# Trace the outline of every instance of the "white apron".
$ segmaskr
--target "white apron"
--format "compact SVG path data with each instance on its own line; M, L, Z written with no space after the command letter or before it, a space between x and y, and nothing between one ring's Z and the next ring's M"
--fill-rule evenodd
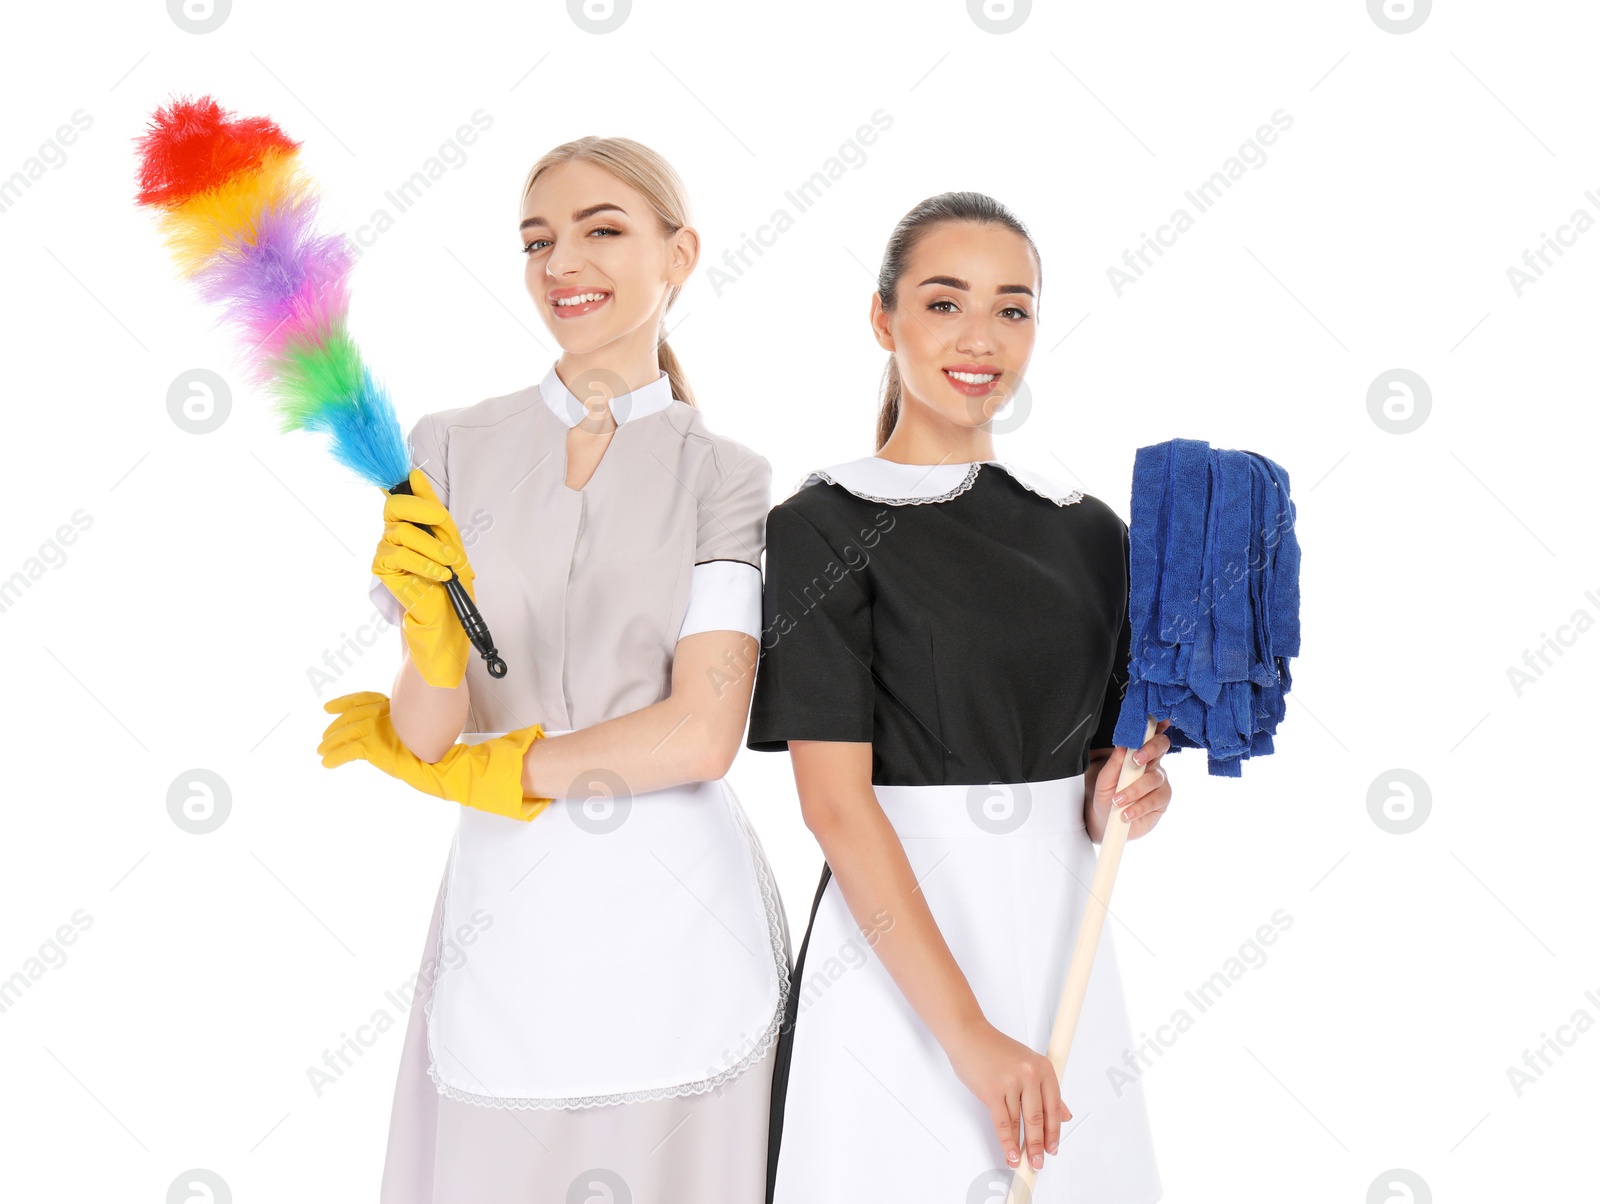
M774 1204L869 1200L879 1204L1003 1202L1011 1178L988 1112L956 1076L946 1055L872 951L873 925L864 936L831 878L817 903L797 981L798 1007L781 1132ZM873 786L878 801L898 834L934 919L991 1024L1038 1051L1045 1051L1097 857L1082 823L1084 777L1048 781L988 786ZM1035 1204L1150 1204L1162 1195L1141 1087L1128 1081L1125 1053L1133 1049L1110 925L1102 933L1062 1087L1074 1120L1063 1126L1058 1155L1046 1155L1032 1198Z
M441 968L427 1013L430 1074L442 1094L476 1104L512 1108L581 1108L713 1091L761 1060L777 1037L787 993L788 960L782 914L772 873L736 796L721 779L612 799L599 773L592 798L558 798L531 822L519 821L462 806L449 859L437 953ZM461 742L477 743L503 733L462 733Z

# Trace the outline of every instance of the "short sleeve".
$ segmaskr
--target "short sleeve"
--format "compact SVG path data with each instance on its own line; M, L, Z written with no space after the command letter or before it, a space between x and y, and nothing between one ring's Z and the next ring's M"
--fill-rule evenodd
M688 603L677 639L707 631L738 631L759 639L762 614L762 576L759 568L737 560L713 560L693 566Z
M872 741L874 692L870 598L855 566L839 556L812 523L788 506L778 506L768 516L762 636L746 747L756 751L784 751L790 740Z
M442 504L449 506L448 478L446 470L446 437L441 433L435 415L427 414L422 416L412 428L407 438L412 464L424 472ZM390 624L399 628L403 613L399 601L375 573L370 575L369 598Z
M697 565L717 560L740 561L759 570L765 535L765 523L770 506L772 473L769 462L762 456L730 441L723 441L730 457L738 455L712 489L699 499L697 536L695 560Z
M1090 750L1109 749L1115 747L1113 736L1128 683L1131 646L1131 621L1127 604L1127 589L1119 586L1122 599L1120 633L1110 673L1105 686L1101 712L1096 730L1086 747ZM1121 542L1124 570L1128 564L1129 532L1126 523L1121 525ZM1127 580L1125 571L1116 578L1119 582Z
M760 561L765 541L766 516L771 503L771 468L766 458L726 439L721 448L734 463L699 502L695 562L691 577L689 599L678 638L707 631L732 630L760 637L762 580Z

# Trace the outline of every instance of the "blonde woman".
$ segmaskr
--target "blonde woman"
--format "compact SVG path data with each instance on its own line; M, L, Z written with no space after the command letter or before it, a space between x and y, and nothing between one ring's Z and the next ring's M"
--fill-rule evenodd
M763 1198L771 1069L788 986L789 940L770 869L738 801L722 780L743 737L757 651L765 513L770 503L770 465L757 453L710 430L662 333L663 316L694 269L700 248L680 179L660 156L628 138L585 138L552 149L529 171L518 221L529 295L562 352L537 384L477 404L424 415L411 432L414 496L387 497L371 595L403 626L405 654L392 695L360 694L332 701L324 764L363 758L423 790L464 804L426 943L392 1111L382 1204L455 1204L612 1199L640 1204L753 1204ZM471 651L441 583L453 569L474 596L508 669L495 679Z
M1130 839L1147 833L1172 796L1160 758L1170 745L1166 721L1136 755L1148 769L1119 797L1114 787L1127 750L1111 746L1129 659L1127 526L1102 500L995 456L989 425L995 410L1018 391L1034 346L1040 282L1039 254L1021 221L984 194L957 192L929 198L904 216L889 239L871 309L872 332L891 356L873 454L814 471L768 517L766 624L748 742L754 750L788 750L806 823L827 859L796 966L775 1080L769 1162L771 1202L1001 1200L1022 1157L1044 1170L1030 1198L1034 1203L1151 1204L1162 1195L1140 1083L1126 1074L1133 1046L1109 928L1100 943L1063 1083L1044 1054L1105 825L1131 820Z

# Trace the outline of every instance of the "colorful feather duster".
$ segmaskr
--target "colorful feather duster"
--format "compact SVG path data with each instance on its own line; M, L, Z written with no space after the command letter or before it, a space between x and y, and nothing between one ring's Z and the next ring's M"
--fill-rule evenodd
M244 367L252 382L270 392L282 429L327 432L334 458L369 482L391 493L409 493L410 455L388 394L377 382L348 331L348 278L356 256L347 238L317 230L318 194L299 168L297 143L266 117L236 118L211 98L179 99L153 113L147 133L135 140L140 158L138 203L153 210L174 260L238 338ZM497 679L506 672L477 608L456 575L444 584L467 633Z

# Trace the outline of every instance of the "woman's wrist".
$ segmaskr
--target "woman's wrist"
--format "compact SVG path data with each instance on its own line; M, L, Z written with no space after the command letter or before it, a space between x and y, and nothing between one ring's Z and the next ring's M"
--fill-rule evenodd
M1084 777L1084 793L1082 815L1085 828L1091 843L1098 844L1104 839L1105 821L1097 812L1095 805L1099 776L1109 760L1109 755L1091 756Z
M542 735L532 741L523 754L522 769L522 787L524 795L531 798L556 798L559 792L553 789L548 770L551 754L547 747L549 738Z
M929 1024L930 1030L942 1048L948 1051L954 1046L964 1042L973 1035L989 1027L989 1023L970 988L966 992L966 998L953 1007L945 1018Z
M1083 804L1083 818L1085 829L1091 843L1098 844L1102 841L1104 832L1104 825L1100 823L1094 805L1094 792L1092 787L1086 792Z

